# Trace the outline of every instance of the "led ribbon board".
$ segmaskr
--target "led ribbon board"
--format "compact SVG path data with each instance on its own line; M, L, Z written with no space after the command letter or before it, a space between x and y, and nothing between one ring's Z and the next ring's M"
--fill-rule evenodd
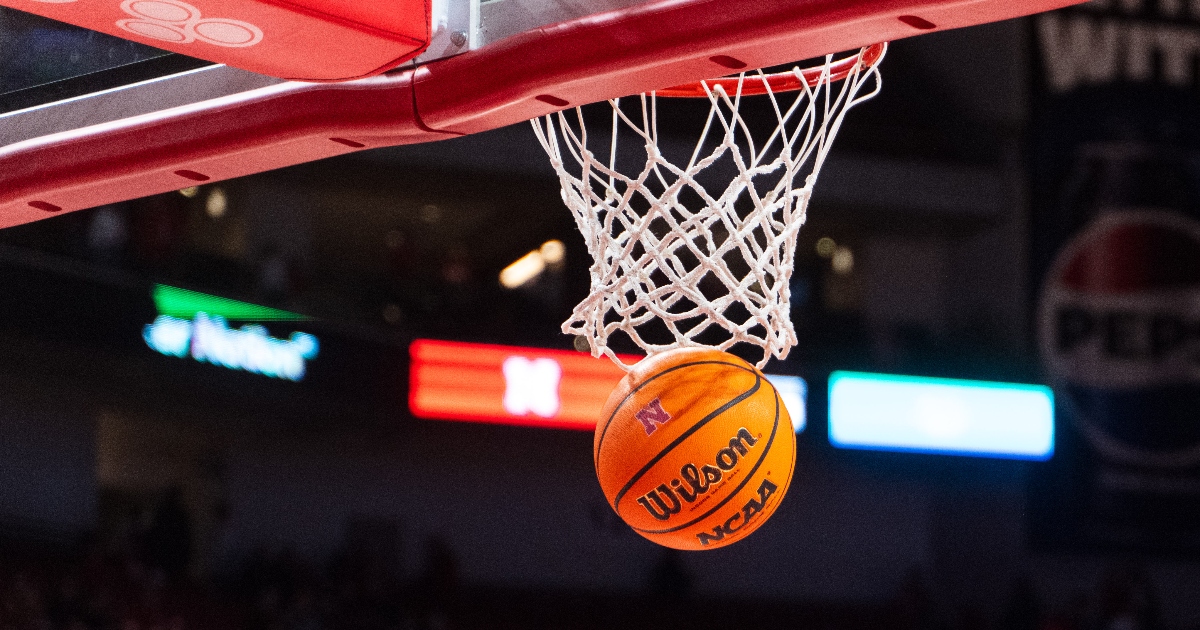
M247 323L238 328L231 327L227 320L274 321L302 321L310 319L298 314L163 285L155 285L153 295L159 314L155 321L144 328L143 339L150 348L163 355L182 358L188 356L198 361L286 380L299 381L305 376L307 362L318 356L319 344L315 336L302 332L294 332L286 339L272 337L261 324Z
M576 429L593 431L607 398L626 373L606 358L597 359L583 353L532 348L426 340L417 340L410 347L411 360L409 406L415 417ZM800 377L769 376L789 411L797 432L804 427L806 386ZM631 362L638 358L626 356L624 360Z
M1051 390L1045 386L834 371L829 380L829 438L835 446L846 448L907 451L1040 460L1049 458L1054 447L1053 397Z

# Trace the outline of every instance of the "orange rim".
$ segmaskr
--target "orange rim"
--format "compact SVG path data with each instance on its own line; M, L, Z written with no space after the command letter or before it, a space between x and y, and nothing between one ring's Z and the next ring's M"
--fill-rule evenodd
M827 67L824 65L801 70L798 77L794 71L789 71L758 76L754 75L746 75L744 79L737 77L725 77L675 86L654 92L658 97L705 98L709 95L703 84L708 84L710 91L719 85L730 95L736 94L741 81L741 94L745 96L763 95L768 93L768 86L772 93L790 92L817 85L827 73L830 82L843 80L859 67L864 69L873 67L882 57L887 48L887 43L877 43L866 48L858 54L834 62Z

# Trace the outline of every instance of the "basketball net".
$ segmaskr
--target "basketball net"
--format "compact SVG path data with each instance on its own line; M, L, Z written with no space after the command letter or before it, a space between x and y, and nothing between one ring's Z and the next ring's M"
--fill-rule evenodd
M848 110L878 93L881 83L877 64L885 49L879 44L837 62L829 55L821 67L768 76L761 71L640 96L632 109L612 99L608 156L594 155L583 110L561 111L530 122L559 177L564 202L572 212L593 258L590 292L561 327L564 333L585 337L594 356L606 355L626 368L609 346L612 336L622 332L649 355L677 348L703 346L726 350L740 343L762 348L761 369L772 356L784 359L797 341L790 315L790 287L798 235L821 166ZM711 104L701 135L686 161L665 158L659 144L657 113L659 95L684 95L690 89ZM745 120L739 111L744 95L764 94L773 114ZM618 159L618 141L622 136L644 146L644 158ZM795 90L785 99L781 90Z

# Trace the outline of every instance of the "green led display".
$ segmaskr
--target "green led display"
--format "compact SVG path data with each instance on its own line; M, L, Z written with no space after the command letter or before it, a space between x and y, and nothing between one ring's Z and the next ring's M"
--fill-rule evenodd
M153 290L153 297L159 314L182 319L192 319L199 313L221 317L227 320L252 321L308 321L310 317L278 309L271 308L165 285L156 284Z

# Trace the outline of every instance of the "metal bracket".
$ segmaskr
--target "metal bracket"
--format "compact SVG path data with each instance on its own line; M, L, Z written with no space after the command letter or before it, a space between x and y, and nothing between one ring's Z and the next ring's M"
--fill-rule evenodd
M409 63L419 65L473 50L479 46L480 0L433 0L431 11L431 29L432 35L430 44L426 51Z

